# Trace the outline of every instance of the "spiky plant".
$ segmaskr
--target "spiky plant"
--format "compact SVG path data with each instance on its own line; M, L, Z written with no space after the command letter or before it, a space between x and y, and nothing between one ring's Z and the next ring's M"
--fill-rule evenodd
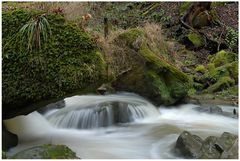
M20 29L18 35L20 39L20 43L22 44L27 42L27 46L28 50L33 51L31 50L35 49L39 50L44 42L46 42L47 38L51 35L51 29L47 19L46 18L44 13L43 15L39 15L33 18L26 24Z

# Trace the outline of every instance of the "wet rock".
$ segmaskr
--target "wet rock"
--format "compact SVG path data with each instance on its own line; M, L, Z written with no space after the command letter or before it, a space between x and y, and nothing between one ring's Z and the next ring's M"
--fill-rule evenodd
M49 104L46 106L38 110L38 112L43 114L50 110L55 109L60 109L64 107L65 107L65 101L64 100L60 100L60 101L53 103Z
M230 148L234 143L237 138L237 135L232 134L227 132L224 132L218 140L216 144L221 145L225 150Z
M200 112L204 112L214 114L222 114L223 112L223 110L218 106L199 106L201 107L196 107L195 109Z
M71 149L64 145L51 145L50 144L46 145L38 146L26 149L20 152L19 152L12 157L10 158L13 159L79 159L76 155Z
M212 136L207 137L204 141L198 136L192 134L186 131L184 131L179 137L176 143L175 150L177 154L183 156L184 158L197 159L237 159L238 157L238 136L227 132L224 132L220 137Z
M236 139L234 143L229 150L224 151L221 156L221 159L238 159L238 139Z
M181 133L181 134L177 140L175 150L176 148L176 153L182 155L187 158L197 158L199 157L202 144L203 140L201 138L186 131L185 131Z
M98 93L102 95L107 94L115 93L115 91L113 87L109 84L102 84L98 89L97 87L97 91L96 89L97 93Z
M2 125L2 146L3 150L7 150L12 147L16 146L18 143L18 139L17 135L10 132L6 129L4 125Z
M221 153L220 152L216 146L215 145L216 142L218 138L214 136L210 136L206 138L201 148L201 153L202 153L200 157L198 158L205 159L215 159L220 158Z

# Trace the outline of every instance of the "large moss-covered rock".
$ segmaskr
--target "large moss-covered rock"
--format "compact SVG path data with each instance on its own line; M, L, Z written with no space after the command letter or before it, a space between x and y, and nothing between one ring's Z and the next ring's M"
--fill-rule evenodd
M52 34L47 39L39 50L28 50L25 44L20 41L21 37L17 36L17 34L22 27L31 20L31 18L43 13L40 13L35 11L17 10L11 11L3 11L2 16L3 33L2 75L3 105L3 113L4 117L10 111L18 111L23 107L34 104L34 103L54 98L62 98L68 94L79 91L88 86L98 86L102 83L105 64L101 53L97 51L97 47L89 35L81 30L76 26L66 21L62 16L54 14L45 14L45 17L49 23Z
M75 153L71 149L64 145L54 145L48 144L46 145L38 146L26 149L18 153L11 157L9 158L14 159L78 159L78 158Z
M171 62L168 58L171 55L167 51L163 45L164 44L162 41L162 47L157 48L157 47L153 45L155 42L149 38L143 30L139 29L131 29L121 34L114 39L114 43L123 51L128 52L128 55L132 58L131 70L119 76L113 84L117 90L122 90L131 92L135 92L139 94L148 98L154 102L158 104L163 104L168 105L173 104L182 99L186 95L190 85L189 77L182 72L176 67Z

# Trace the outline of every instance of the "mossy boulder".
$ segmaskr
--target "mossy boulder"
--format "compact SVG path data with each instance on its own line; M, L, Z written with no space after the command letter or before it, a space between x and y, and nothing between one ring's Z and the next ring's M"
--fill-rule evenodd
M2 15L3 35L2 73L2 87L3 93L2 97L3 101L3 116L5 116L11 111L15 112L20 110L24 107L40 102L44 100L63 98L65 96L74 92L80 91L89 86L96 86L97 87L102 84L105 77L105 63L102 54L97 49L96 45L89 35L80 29L75 25L65 20L62 16L54 14L45 14L45 17L49 23L51 30L51 34L39 50L34 50L30 51L26 48L27 44L22 44L16 35L22 27L37 15L43 15L37 11L28 11L20 9L10 11L3 11Z
M9 158L14 159L79 159L76 155L76 153L71 150L71 149L64 145L57 145L45 144L47 145L38 146L26 149L18 153L11 157Z
M129 56L134 57L135 62L132 62L132 68L130 71L119 76L113 84L114 87L118 90L133 92L135 92L143 96L148 98L157 104L161 104L170 105L175 103L185 97L190 86L190 78L176 67L164 56L166 53L162 54L160 49L155 49L151 48L152 45L145 32L139 28L140 29L134 29L128 30L115 38L114 43L120 48L124 51L129 51ZM154 51L159 51L159 53L155 53Z

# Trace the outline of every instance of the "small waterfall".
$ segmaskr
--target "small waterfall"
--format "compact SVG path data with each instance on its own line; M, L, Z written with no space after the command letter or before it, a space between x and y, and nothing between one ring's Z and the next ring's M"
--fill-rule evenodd
M50 123L57 127L62 128L88 129L93 128L102 127L106 127L114 125L120 123L124 123L131 122L148 117L156 116L160 113L155 107L143 99L144 98L122 95L110 95L108 96L76 96L65 99L66 104L65 108L56 111L50 114L47 113L46 116Z

